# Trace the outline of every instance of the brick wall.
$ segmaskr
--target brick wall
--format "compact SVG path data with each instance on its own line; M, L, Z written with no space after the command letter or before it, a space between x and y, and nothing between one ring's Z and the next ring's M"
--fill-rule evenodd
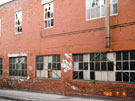
M105 19L103 18L94 20L86 21L85 16L85 0L54 0L54 27L49 29L42 29L44 22L43 20L44 16L43 9L43 5L41 5L41 0L16 0L0 7L0 17L2 20L2 35L0 38L0 58L3 58L3 74L1 77L1 81L0 85L13 88L28 88L32 89L49 91L63 93L67 92L69 94L89 94L110 96L127 97L135 97L134 90L134 84L115 83L103 82L78 81L73 81L73 66L71 70L65 73L62 67L61 73L62 75L61 80L47 79L42 79L36 78L35 67L35 57L38 55L46 55L61 54L62 57L61 62L65 58L63 53L84 53L97 52L114 51L131 50L135 50L134 44L135 38L135 34L134 25L123 26L124 22L125 23L135 22L135 11L134 13L135 7L135 0L118 0L118 15L111 16L111 48L106 50L105 45L105 32L104 28L105 24L104 23ZM15 83L14 81L13 86L11 78L15 77L9 77L9 60L8 53L16 53L23 52L27 53L27 73L32 79L28 80L25 78L15 78ZM14 25L14 18L15 12L20 9L22 9L22 26L23 30L21 34L16 35ZM20 79L25 80L20 83L18 83ZM121 26L114 26L121 24ZM30 66L33 69L29 69ZM78 90L72 90L76 88ZM71 85L75 85L74 87ZM71 86L73 87L71 90Z

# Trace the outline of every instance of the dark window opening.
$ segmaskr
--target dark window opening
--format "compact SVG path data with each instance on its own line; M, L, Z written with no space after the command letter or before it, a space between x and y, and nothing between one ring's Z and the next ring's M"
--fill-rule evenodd
M100 71L100 63L98 62L96 62L96 68L95 66L96 70L96 71Z
M122 81L122 76L121 72L116 72L116 81Z
M127 72L123 72L123 81L128 82L129 82L129 73Z
M124 51L123 54L123 60L128 60L128 51Z
M127 62L123 62L123 70L129 70L129 63Z
M82 71L80 72L79 73L79 79L83 79L83 71Z
M78 60L78 55L77 54L73 56L74 58L74 62L77 62Z
M73 79L78 79L78 73L79 72L75 71L73 73Z
M83 63L79 63L79 70L83 70Z
M122 69L121 66L121 62L116 62L116 70L121 70Z
M96 53L96 58L95 56L96 61L100 61L100 54L98 53Z
M101 65L101 69L102 71L106 71L106 62L102 62Z
M130 70L135 70L135 62L130 62Z
M113 62L108 62L108 71L113 71L114 70L114 66Z
M116 60L121 60L121 52L116 52Z
M87 70L88 70L88 62L85 62L84 64L84 68L82 69Z
M90 80L95 80L95 72L90 72Z
M95 60L94 55L94 53L90 53L90 61L94 61Z
M135 60L135 51L130 51L130 60Z
M94 70L94 63L90 63L90 70Z
M130 75L130 81L135 83L135 72L131 72Z
M83 61L83 54L79 54L79 61Z

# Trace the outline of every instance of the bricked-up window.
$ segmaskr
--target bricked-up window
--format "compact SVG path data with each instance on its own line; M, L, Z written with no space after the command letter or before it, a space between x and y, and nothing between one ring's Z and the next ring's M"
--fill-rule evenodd
M86 19L88 20L97 18L104 17L106 12L105 13L106 9L106 0L86 0ZM118 13L118 9L117 11L118 7L118 0L110 0L110 13L111 15L116 14Z
M36 73L37 77L48 78L54 78L58 79L61 78L61 59L60 55L46 55L44 56L37 56L36 59Z
M22 10L20 10L16 12L15 15L15 31L17 34L22 32Z
M54 23L53 12L53 2L49 3L44 5L44 26L45 28L49 28L53 27Z
M135 74L134 76L135 72L135 51L133 50L131 51L121 51L123 52L119 51L121 52L116 52L116 81L129 82L135 82Z
M27 57L13 57L11 58L10 59L10 76L27 76Z
M85 53L83 54L73 54L74 68L73 79L89 80L106 80L106 81L110 79L104 79L108 77L107 76L111 78L111 76L114 76L110 74L110 75L108 74L114 72L114 63L113 61L109 61L107 58L107 53L91 53L85 54ZM102 75L102 73L106 74L107 75ZM104 77L105 76L107 77Z
M2 75L2 62L3 62L1 57L0 60L0 75Z

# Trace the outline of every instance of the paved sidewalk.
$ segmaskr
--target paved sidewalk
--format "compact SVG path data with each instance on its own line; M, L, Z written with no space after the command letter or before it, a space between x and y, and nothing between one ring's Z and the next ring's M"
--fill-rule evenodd
M119 99L107 97L96 97L90 96L92 97L75 96L64 96L57 94L51 94L36 92L20 91L16 90L2 89L0 89L0 101L131 101L129 100Z

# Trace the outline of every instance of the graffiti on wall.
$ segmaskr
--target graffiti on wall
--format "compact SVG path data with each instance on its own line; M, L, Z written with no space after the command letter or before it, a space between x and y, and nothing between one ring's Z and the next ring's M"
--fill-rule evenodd
M72 70L72 61L71 63L72 59L72 54L70 53L66 53L64 54L65 58L66 59L62 60L62 65L60 65L64 68L64 72L66 72L70 70Z

